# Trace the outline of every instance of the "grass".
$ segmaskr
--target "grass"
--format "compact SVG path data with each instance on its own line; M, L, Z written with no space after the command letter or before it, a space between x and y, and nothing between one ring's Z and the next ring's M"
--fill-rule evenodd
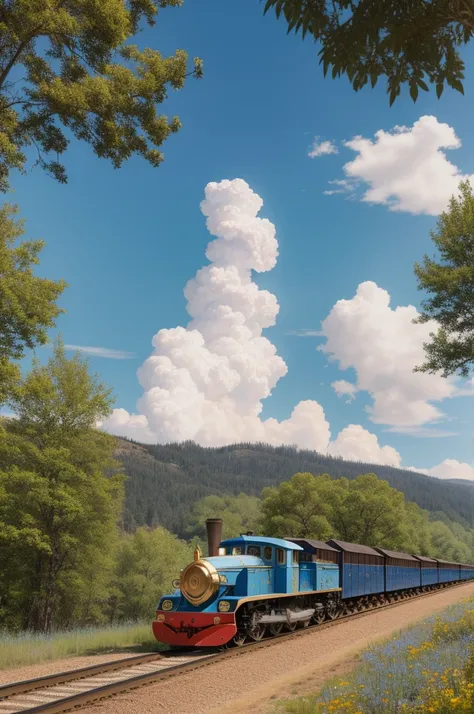
M154 639L151 629L150 623L134 623L103 627L91 627L56 633L49 635L43 635L26 632L17 635L4 632L0 632L0 670L19 666L48 662L73 656L88 655L102 653L121 652L126 653L157 650L163 647Z

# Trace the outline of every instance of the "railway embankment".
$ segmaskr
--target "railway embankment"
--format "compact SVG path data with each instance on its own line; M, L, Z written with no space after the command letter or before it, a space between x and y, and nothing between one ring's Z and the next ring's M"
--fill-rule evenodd
M474 582L399 603L389 608L370 611L357 618L341 620L327 628L302 631L296 636L255 650L251 648L238 656L215 662L200 670L183 674L178 678L156 683L82 709L81 714L150 714L174 712L178 714L271 714L277 700L291 696L306 695L318 690L328 678L348 673L357 663L359 653L370 645L388 638L431 615L474 595Z

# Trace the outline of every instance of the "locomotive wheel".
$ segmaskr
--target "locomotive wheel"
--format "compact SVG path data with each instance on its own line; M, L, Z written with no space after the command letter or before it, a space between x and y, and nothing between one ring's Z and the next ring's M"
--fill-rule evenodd
M245 632L241 631L237 631L232 640L233 644L238 647L242 646L245 642L247 635Z
M297 622L292 622L294 623L286 623L286 628L291 632L295 631L297 627Z
M262 640L265 634L266 629L265 625L253 624L248 629L248 637L254 641L258 641Z
M313 621L317 624L321 624L324 622L325 618L325 613L324 609L320 609L316 610L313 616Z
M329 603L327 607L326 615L328 620L335 620L338 616L339 614L336 603Z
M282 622L279 622L275 623L271 623L269 627L269 631L272 636L275 636L280 634L283 628L284 623Z

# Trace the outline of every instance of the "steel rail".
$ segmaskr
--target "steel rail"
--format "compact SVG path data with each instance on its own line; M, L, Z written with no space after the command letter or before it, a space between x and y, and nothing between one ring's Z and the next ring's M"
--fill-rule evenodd
M151 654L147 654L139 656L120 659L74 670L69 670L59 673L42 677L12 683L0 686L0 700L5 697L9 697L15 694L21 693L23 694L34 690L64 683L118 669L123 669L145 663L149 661L153 661L161 657L161 653L157 653Z
M99 700L206 666L224 658L239 656L247 652L275 645L283 640L303 636L314 633L314 629L323 630L336 626L345 621L367 617L380 610L397 607L411 601L436 595L444 590L453 589L474 581L461 581L428 592L415 594L393 602L370 607L362 612L346 614L320 624L314 624L292 632L284 633L213 654L196 654L192 661L169 666L156 671L143 674L108 684L30 708L19 710L11 714L59 714L74 708L82 707ZM14 683L0 688L0 712L2 712L1 704L9 699L2 699L3 693L6 689L30 684L44 682L67 674L69 679L60 682L82 679L91 673L91 669L96 670L108 665L108 670L126 668L129 661L139 659L148 658L145 662L160 659L173 659L173 652L167 653L162 652L135 658L128 658L91 667L27 681ZM33 690L16 689L15 695ZM177 656L184 650L175 650ZM121 667L113 666L125 662Z

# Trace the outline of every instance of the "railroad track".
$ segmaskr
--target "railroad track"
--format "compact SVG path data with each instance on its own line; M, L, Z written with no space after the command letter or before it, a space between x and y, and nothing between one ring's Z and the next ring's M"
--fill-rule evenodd
M30 680L8 684L0 687L0 714L35 713L50 714L64 712L77 707L82 707L99 699L182 672L202 664L203 660L215 657L215 654L201 651L197 652L178 652L148 654L113 661Z
M275 645L282 640L304 636L314 631L314 627L321 630L336 626L343 621L367 617L381 609L398 607L408 601L433 596L443 590L439 589L426 593L417 594L392 603L381 605L356 614L348 614L333 620L246 644L241 647L218 652L179 650L162 653L153 653L132 657L25 681L0 686L0 714L57 714L90 704L99 700L206 666L224 658L239 656L249 651ZM468 583L462 582L448 587L454 588Z

